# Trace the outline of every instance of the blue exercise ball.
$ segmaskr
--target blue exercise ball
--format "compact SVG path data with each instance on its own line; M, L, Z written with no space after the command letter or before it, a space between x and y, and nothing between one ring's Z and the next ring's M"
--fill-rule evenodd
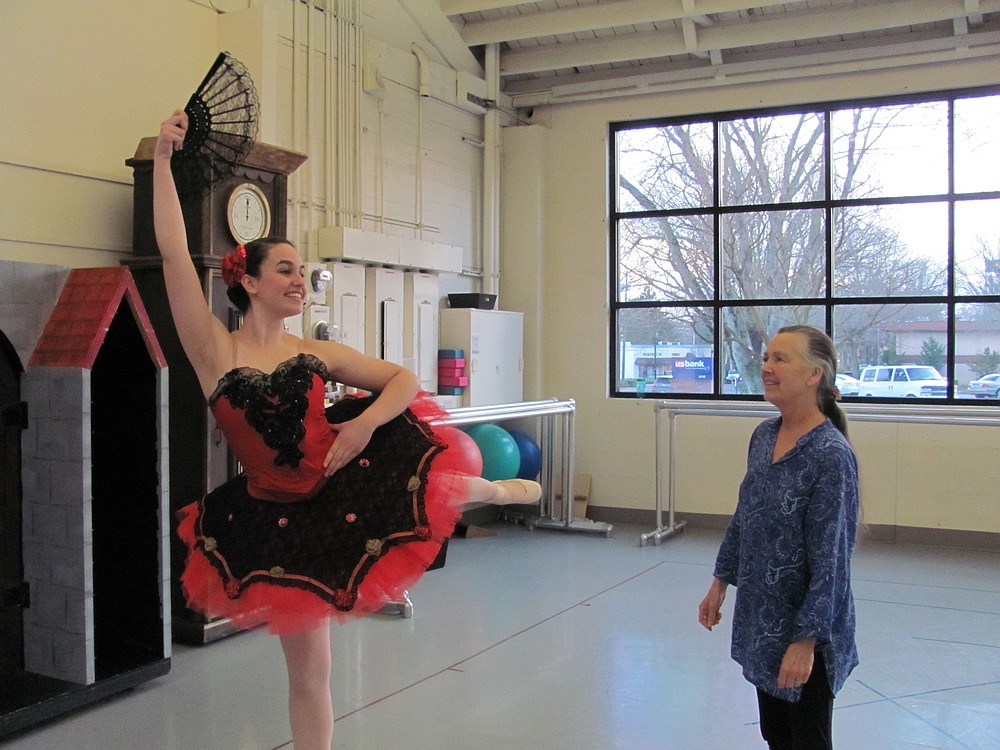
M533 480L538 476L542 463L542 458L540 448L533 438L526 433L516 430L509 430L510 434L514 439L518 447L520 458L519 470L516 475L517 478Z
M520 452L516 442L509 432L494 424L478 424L470 427L465 430L479 448L483 462L482 477L490 481L513 479L517 475L520 465Z

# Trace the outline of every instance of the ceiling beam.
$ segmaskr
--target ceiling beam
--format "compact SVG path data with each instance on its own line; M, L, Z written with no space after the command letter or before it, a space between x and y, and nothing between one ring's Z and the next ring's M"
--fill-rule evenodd
M438 0L439 8L444 14L449 16L479 12L510 7L523 4L523 0Z
M805 78L864 71L877 68L917 67L978 58L987 59L1000 55L1000 31L970 34L970 48L961 48L954 38L936 39L882 46L876 49L859 48L808 53L799 48L797 53L769 58L751 56L718 67L690 64L683 67L662 64L633 69L635 74L601 78L599 72L516 81L504 88L514 107L521 108L607 98L621 97L786 79Z
M686 48L693 53L698 51L697 34L694 22L690 19L687 18L682 20L681 26Z
M461 27L462 38L471 46L496 42L572 33L619 26L701 19L710 14L737 12L755 8L786 4L788 0L700 0L696 3L685 0L624 0L620 2L571 7L537 13L506 16L502 19L468 22ZM483 0L487 7L494 8L505 5L504 0ZM450 0L469 3L475 0Z
M510 75L613 63L646 58L654 58L760 45L778 44L813 38L826 38L934 23L964 15L966 0L902 0L877 6L837 6L762 16L750 21L721 24L699 30L695 49L688 49L683 31L678 28L508 50L501 56L501 74ZM1000 0L979 0L979 12L1000 11Z
M663 20L672 18L679 19L683 17L704 14L741 11L749 9L785 4L789 0L658 0L660 12L668 14ZM450 16L503 9L525 4L525 0L438 0L441 11ZM630 5L630 2L616 2L617 7ZM574 11L577 7L572 7L565 10Z

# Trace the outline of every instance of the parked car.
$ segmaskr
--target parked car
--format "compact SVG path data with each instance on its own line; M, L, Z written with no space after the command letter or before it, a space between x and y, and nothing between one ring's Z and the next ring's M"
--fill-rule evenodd
M860 388L860 381L850 376L838 373L836 376L836 386L840 392L841 396L858 396Z
M869 397L946 398L948 391L948 381L933 367L925 365L882 365L865 367L861 373L859 395Z
M646 385L646 393L667 393L671 391L672 381L672 376L668 375L660 375Z
M970 382L968 386L968 393L978 398L991 398L1000 399L1000 373L992 373Z

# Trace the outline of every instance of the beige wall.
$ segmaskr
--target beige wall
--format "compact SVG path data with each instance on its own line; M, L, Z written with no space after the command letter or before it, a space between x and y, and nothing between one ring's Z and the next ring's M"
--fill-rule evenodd
M543 207L537 206L536 195L505 191L504 226L519 226L517 247L506 244L507 263L520 254L535 255L544 273L536 310L525 322L537 325L543 375L537 396L555 396L577 400L577 470L593 475L591 505L644 510L654 508L654 421L651 403L608 399L608 266L607 123L611 121L908 92L1000 83L1000 66L993 60L940 66L931 71L893 70L881 73L738 87L719 86L711 90L593 102L535 110L532 127L544 131L542 136L505 132L505 144L515 138L518 145L507 171L540 170L545 187ZM857 424L852 430L861 463L868 522L876 524L1000 532L1000 428ZM683 512L725 514L732 512L744 465L747 439L756 419L683 416L683 440L677 439L677 509ZM538 221L542 229L533 233L523 225Z
M0 122L0 191L4 197L0 211L0 259L80 266L114 265L131 247L131 173L123 162L133 154L140 137L155 134L160 121L174 106L184 106L192 80L198 82L217 52L216 14L208 7L181 1L96 0L72 4L57 0L4 0L0 12L0 89L7 104Z

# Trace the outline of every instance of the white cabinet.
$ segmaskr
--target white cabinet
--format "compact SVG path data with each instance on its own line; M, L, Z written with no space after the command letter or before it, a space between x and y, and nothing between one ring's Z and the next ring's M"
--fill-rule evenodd
M376 266L366 268L365 306L366 310L366 343L365 350L368 355L403 365L403 340L404 270Z
M328 305L330 309L330 339L340 342L361 352L365 352L365 299L366 277L364 265L334 262L326 265L334 277L328 291Z
M466 363L465 375L470 379L462 398L462 406L478 406L492 404L521 402L523 395L523 313L469 308L448 308L440 311L440 329L439 349L462 349Z
M421 389L432 393L437 390L438 371L437 364L438 334L438 318L440 298L438 277L434 274L408 270L404 275L404 365L418 375Z

